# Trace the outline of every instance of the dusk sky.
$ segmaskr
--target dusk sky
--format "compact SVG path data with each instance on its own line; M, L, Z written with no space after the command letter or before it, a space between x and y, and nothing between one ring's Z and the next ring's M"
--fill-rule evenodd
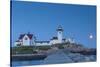
M96 47L96 6L79 5L63 4L46 3L34 2L15 1L13 1L12 4L12 23L11 21L12 25L12 43L13 45L15 40L16 41L18 39L19 35L23 33L27 33L29 32L34 34L37 38L37 40L47 40L47 41L51 39L53 36L57 36L57 32L56 30L59 25L61 25L64 30L63 33L63 37L66 38L72 38L78 43L80 43L87 47ZM90 38L89 35L91 34L93 38Z

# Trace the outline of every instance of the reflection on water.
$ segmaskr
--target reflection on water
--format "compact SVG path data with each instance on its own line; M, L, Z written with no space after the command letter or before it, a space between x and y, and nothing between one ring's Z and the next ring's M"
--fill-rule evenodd
M25 66L38 65L49 64L53 64L66 63L71 63L84 62L89 62L96 61L96 55L83 55L79 53L69 53L71 52L66 53L61 50L59 50L49 55L43 60L39 60L25 61L12 61L12 67L21 66Z
M44 61L42 60L34 60L36 61L32 60L34 61L12 61L12 67L18 66L22 66L35 65L39 65Z
M37 65L48 64L52 64L65 63L75 63L77 59L78 62L87 62L96 61L96 56L93 55L93 56L82 57L82 55L80 59L80 57L73 57L75 58L71 57L64 59L65 58L61 59L58 59L55 57L56 58L51 60L51 57L46 58L48 59L43 60L39 60L25 61L12 61L12 67L21 66L26 66ZM53 56L53 58L54 58L54 57ZM49 60L49 58L50 58L50 59Z

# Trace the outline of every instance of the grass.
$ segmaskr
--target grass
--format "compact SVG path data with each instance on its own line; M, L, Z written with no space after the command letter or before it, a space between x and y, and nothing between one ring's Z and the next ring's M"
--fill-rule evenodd
M74 49L81 47L79 48L83 48L83 46L79 44L72 43L66 42L68 43L63 43L55 44L51 46L23 46L11 47L12 51L11 49L11 54L31 54L38 53L38 51L46 51L52 48L53 47L58 47L56 48L61 49L72 48L70 49L74 48L76 48Z
M37 53L37 50L45 50L45 51L49 49L51 49L51 47L49 46L19 46L15 47L11 47L11 54L32 54Z

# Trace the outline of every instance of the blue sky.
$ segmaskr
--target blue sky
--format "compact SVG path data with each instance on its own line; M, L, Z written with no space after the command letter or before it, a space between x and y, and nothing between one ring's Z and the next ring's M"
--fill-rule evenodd
M52 37L57 35L56 28L57 30L58 25L60 25L62 26L64 30L63 35L64 37L69 38L69 37L72 38L77 42L82 44L87 47L96 47L96 6L79 5L65 4L56 4L35 2L31 2L17 1L13 1L12 4L12 43L17 40L20 34L29 32L34 34L37 38L39 40L50 40ZM91 39L89 38L89 34L91 34L93 35L93 39Z

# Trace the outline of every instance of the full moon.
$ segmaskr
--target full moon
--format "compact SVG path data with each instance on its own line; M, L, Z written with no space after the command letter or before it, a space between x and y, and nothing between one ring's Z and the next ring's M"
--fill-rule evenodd
M93 35L91 33L89 36L90 39L93 39Z

